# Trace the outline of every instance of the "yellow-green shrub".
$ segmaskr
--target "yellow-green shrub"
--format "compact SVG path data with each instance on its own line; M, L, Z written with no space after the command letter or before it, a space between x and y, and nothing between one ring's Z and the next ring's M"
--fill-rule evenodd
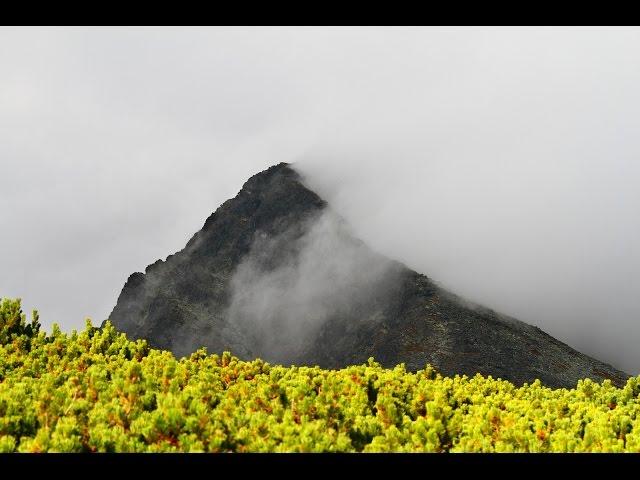
M388 370L371 360L366 364L331 371L315 367L281 367L258 360L243 362L228 353L208 356L203 349L179 361L169 352L152 349L142 340L131 341L108 324L100 330L88 324L83 331L64 335L57 326L49 336L40 331L37 317L28 325L17 301L3 300L0 309L0 452L249 452L379 452L584 452L640 452L640 378L631 378L624 388L615 388L608 380L599 385L589 380L580 381L575 389L549 389L537 382L519 388L505 381L477 376L441 377L431 366L414 373L405 371L403 364Z

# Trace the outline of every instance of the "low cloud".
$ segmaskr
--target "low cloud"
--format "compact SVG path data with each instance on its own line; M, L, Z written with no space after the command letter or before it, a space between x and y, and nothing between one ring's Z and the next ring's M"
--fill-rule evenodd
M258 233L250 251L238 267L231 280L232 295L228 313L228 321L235 328L239 328L249 343L255 346L254 354L275 361L291 361L304 350L328 321L337 318L352 322L378 321L369 314L370 306L389 295L398 278L401 266L372 251L364 244L353 237L346 223L330 209L325 209L321 214L274 237Z
M23 297L28 308L38 307L45 327L58 320L66 330L83 325L83 316L106 319L128 275L182 247L214 209L235 195L249 176L281 161L294 162L316 189L368 245L441 283L454 292L535 325L584 352L632 373L640 372L640 248L640 137L640 28L514 28L0 28L0 164L3 173L0 206L4 229L0 239L0 295Z

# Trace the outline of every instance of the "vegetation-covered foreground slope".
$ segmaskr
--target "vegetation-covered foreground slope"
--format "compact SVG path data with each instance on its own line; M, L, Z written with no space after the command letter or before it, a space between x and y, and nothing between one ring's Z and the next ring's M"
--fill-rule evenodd
M17 300L3 300L0 306L0 452L148 452L169 451L204 452L410 451L414 452L517 451L541 452L546 451L640 451L640 377L630 378L624 388L615 388L608 380L599 385L589 380L580 381L575 389L549 389L537 382L518 388L508 382L479 376L444 378L429 367L415 373L406 372L403 365L388 370L371 360L367 364L335 370L305 367L274 366L259 360L243 362L226 353L219 357L201 350L178 361L170 352L152 349L142 339L133 343L107 323L101 330L88 325L81 333L64 334L55 326L50 336L40 331L37 315L28 324Z

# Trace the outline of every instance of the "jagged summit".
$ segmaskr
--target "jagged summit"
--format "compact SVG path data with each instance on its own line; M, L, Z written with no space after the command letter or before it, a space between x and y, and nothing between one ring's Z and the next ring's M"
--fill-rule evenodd
M110 317L115 326L134 338L146 338L153 345L184 356L205 345L210 353L228 350L243 358L261 357L272 362L319 365L330 369L365 361L372 356L387 367L404 362L409 369L419 369L430 363L446 375L483 373L521 384L538 378L549 387L573 387L579 378L610 379L620 386L629 375L578 352L535 327L469 303L444 290L427 277L372 251L350 233L348 225L315 193L306 187L301 176L289 164L281 163L249 178L235 198L226 201L215 211L181 251L129 276Z

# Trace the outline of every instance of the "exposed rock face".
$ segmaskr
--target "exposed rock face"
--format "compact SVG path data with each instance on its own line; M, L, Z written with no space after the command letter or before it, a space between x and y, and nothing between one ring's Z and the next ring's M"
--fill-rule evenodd
M210 353L227 350L247 360L258 356L272 362L319 365L330 369L364 362L371 356L387 367L404 362L408 369L421 369L429 362L444 374L491 375L519 384L537 379L552 387L574 387L579 378L610 379L620 386L629 376L577 351L532 326L468 302L438 287L428 277L375 253L350 234L347 227L314 192L305 187L299 175L288 164L279 164L250 178L236 197L225 202L205 223L181 251L130 276L110 317L115 326L133 338L145 338L154 346L171 350L178 355L186 355L205 345Z

